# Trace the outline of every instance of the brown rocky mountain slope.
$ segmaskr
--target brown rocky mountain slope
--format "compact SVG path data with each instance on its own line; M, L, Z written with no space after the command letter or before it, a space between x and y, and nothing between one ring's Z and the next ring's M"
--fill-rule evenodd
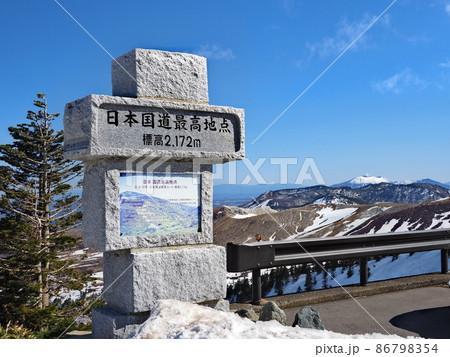
M227 242L240 243L255 241L255 235L261 235L264 241L291 239L298 237L315 237L336 236L369 233L374 233L443 228L450 228L450 199L442 199L413 204L380 203L363 205L343 205L327 204L321 205L315 204L279 211L275 211L267 207L261 207L255 210L224 206L218 207L214 210L214 243L225 246Z

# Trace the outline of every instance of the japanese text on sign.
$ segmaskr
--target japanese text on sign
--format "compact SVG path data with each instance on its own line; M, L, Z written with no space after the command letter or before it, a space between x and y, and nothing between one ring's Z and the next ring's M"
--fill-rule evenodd
M116 126L123 125L131 127L135 125L139 125L153 129L157 128L161 128L169 130L192 131L216 131L220 133L231 133L229 120L225 118L216 118L211 116L203 118L199 117L196 115L189 115L177 114L173 115L166 113L134 113L130 110L121 118L118 110L107 110L107 123Z

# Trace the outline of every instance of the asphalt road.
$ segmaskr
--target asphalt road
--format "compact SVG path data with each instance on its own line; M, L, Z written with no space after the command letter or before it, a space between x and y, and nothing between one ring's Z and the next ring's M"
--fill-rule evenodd
M331 331L349 334L381 333L386 334L395 334L403 337L412 336L418 336L426 338L450 338L450 287L433 286L364 297L337 301L313 304L313 306L318 310L326 329ZM292 324L296 313L300 308L285 309L288 324Z

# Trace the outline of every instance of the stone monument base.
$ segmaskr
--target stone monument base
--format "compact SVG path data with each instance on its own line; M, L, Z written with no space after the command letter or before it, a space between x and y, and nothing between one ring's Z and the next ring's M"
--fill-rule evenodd
M109 307L101 307L92 309L92 337L95 339L121 339L125 338L133 332L137 327L148 319L150 312L137 314L131 314L121 313Z
M129 250L110 252L104 252L104 292L103 296L109 307L121 313L133 314L150 311L159 299L173 299L195 303L217 300L226 296L226 253L223 247L210 244L200 245Z

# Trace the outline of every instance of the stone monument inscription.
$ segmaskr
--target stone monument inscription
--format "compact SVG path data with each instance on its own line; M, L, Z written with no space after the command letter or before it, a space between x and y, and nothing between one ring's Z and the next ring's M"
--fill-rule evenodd
M128 157L135 155L150 155L156 157L198 157L213 158L217 157L226 158L225 154L234 159L243 157L243 123L243 111L235 108L183 103L153 102L147 100L119 97L91 95L66 105L65 116L65 125L69 128L65 144L66 156L75 159L83 159L87 157L109 157L113 156Z
M120 147L126 144L131 148L140 149L154 147L168 148L176 150L208 150L212 151L223 150L232 152L239 150L239 143L235 139L235 134L238 130L237 125L238 121L236 117L228 114L208 113L197 111L188 111L158 108L130 107L126 108L106 106L102 108L104 120L100 121L99 129L103 131L100 144L106 147Z

